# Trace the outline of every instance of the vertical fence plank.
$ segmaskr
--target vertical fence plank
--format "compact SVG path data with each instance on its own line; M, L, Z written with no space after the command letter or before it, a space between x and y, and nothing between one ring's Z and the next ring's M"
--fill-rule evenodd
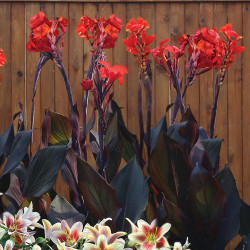
M228 112L227 108L228 104L227 95L228 87L227 74L224 80L224 84L220 87L220 91L218 103L218 107L216 119L215 130L215 136L224 140L222 144L220 156L220 168L223 168L225 164L228 160L227 154L228 144L228 140L227 136L228 132L227 128ZM227 3L217 3L215 4L214 5L214 26L219 28L218 29L218 30L227 23Z
M55 66L53 61L49 60L43 67L41 73L41 122L40 120L41 124L44 118L45 111L45 107L50 108L48 109L54 110L55 108L55 88L55 76L54 72L55 70ZM55 11L54 7L55 7L54 3L41 3L40 7L41 11L45 12L46 17L50 20L54 18Z
M200 125L203 126L207 133L209 133L210 127L210 121L211 111L213 103L213 94L214 82L213 71L210 71L200 76ZM199 22L200 28L204 27L208 27L208 29L214 28L213 27L213 3L200 3L199 14Z
M56 112L63 114L67 116L69 115L69 103L67 93L64 82L63 78L59 69L56 66L55 73L55 108ZM67 31L66 33L63 37L64 42L63 55L62 57L66 72L67 72L68 75L69 67L69 30L67 27ZM68 18L68 3L56 3L55 6L55 17L58 17L63 16L64 18Z
M11 97L12 93L11 70L11 59L12 61L11 54L11 3L1 3L0 12L3 21L0 22L0 48L2 48L7 59L6 64L0 70L1 77L0 84L0 114L2 118L0 125L0 135L9 126L12 120L12 99Z
M19 107L18 102L19 100L25 106L25 36L24 38L25 30L25 7L24 3L12 3L11 20L11 73L12 81L11 79L12 85L12 115L19 111ZM14 125L17 126L17 120Z
M36 69L36 67L40 57L40 53L26 51L26 69L27 67L26 74L26 102L27 118L26 116L27 122L27 128L30 129L31 127L31 111L32 107L33 87L33 81ZM33 134L33 149L34 153L36 151L40 136L41 131L40 112L41 112L40 107L40 77L38 80L36 92L35 103L35 114ZM26 40L28 43L30 34L29 21L31 17L37 14L40 9L40 4L38 3L27 3L25 4L26 12L26 30L27 28L26 36Z
M154 35L155 33L155 15L152 15L152 13L155 13L155 4L153 3L141 3L141 17L145 19L149 24L150 28L147 31L147 35ZM147 130L147 94L145 89L143 85L142 88L142 104L144 127L145 134ZM151 124L151 128L155 123L155 85L153 81L152 86L152 105ZM147 151L146 146L144 143L143 158L147 160ZM155 65L154 61L151 65L151 69L154 76L155 73ZM156 47L155 46L155 41L150 45L149 45L151 49ZM149 59L151 59L151 57L149 54Z
M228 71L228 134L228 156L229 164L235 177L240 196L242 197L242 148L242 81L241 77L242 61L242 55L235 55L235 61L231 65ZM228 21L232 23L234 28L238 34L242 34L242 19L238 17L242 17L242 3L229 3L228 6Z
M250 168L249 170L250 162L250 119L249 115L250 99L250 88L249 84L250 74L250 63L249 59L250 55L250 36L249 32L250 18L250 3L244 3L243 6L243 43L245 47L245 51L243 53L243 92L242 90L243 96L243 195L244 201L250 204L250 191L249 193L250 187Z
M92 48L89 43L88 41L84 40L84 78L86 78L87 72L89 68L91 60L91 54ZM84 15L88 15L91 19L99 17L98 16L98 7L96 3L85 3L84 6ZM92 166L96 167L96 163L93 156L90 146L89 140L87 138L87 145L88 161ZM89 93L89 101L88 108L87 121L89 120L92 114L93 107L94 103L93 102L93 98L92 93ZM97 130L97 118L95 123L94 130Z
M137 105L138 103L138 68L137 66L135 57L129 53L128 54L128 73L129 71L128 78L128 112L129 116L128 123L128 128L131 132L136 134L139 135L138 111ZM138 3L128 3L127 6L127 21L128 23L131 18L133 18L137 19L140 15L140 4Z
M127 16L126 8L126 4L124 3L113 3L113 6L114 14L123 21L123 27L119 34L114 51L114 65L122 65L127 67L127 53L125 45L124 46L123 41L127 36L127 32L125 31L126 23L126 14ZM121 109L124 121L127 126L128 115L127 117L127 108L128 102L127 104L128 94L128 79L126 74L124 77L124 82L122 86L120 86L117 84L114 85L114 99L122 109Z
M62 75L60 71L56 66L55 71L55 97L54 95L55 101L55 111L68 117L69 115L69 103L67 93ZM70 196L69 185L65 184L62 178L62 177L60 173L57 178L56 184L55 187L57 193L61 195L68 200L70 200ZM67 74L69 74L69 41L68 28L66 33L63 37L64 41L63 55L62 57L65 68ZM55 17L58 17L63 16L64 18L68 18L68 3L55 3ZM72 87L72 82L71 85Z
M171 21L170 25L171 35L171 45L179 46L177 39L184 33L184 4L182 3L174 3L170 5L171 12L171 16L170 21ZM185 83L185 71L184 62L182 59L179 64L180 66L180 72L182 78L183 76L183 80ZM173 103L175 102L176 92L176 91L173 86L171 86L170 93L170 102ZM177 117L176 122L179 122L181 117L180 113L180 109Z
M186 97L184 101L184 102L187 108L189 105L191 109L198 123L199 123L199 111L200 99L200 95L199 90L200 92L199 83L199 77L197 77L192 85L188 87L186 94ZM185 6L185 33L191 35L199 28L199 8L198 4L194 3L186 3Z
M156 98L155 109L155 123L159 122L162 117L165 113L166 108L169 103L169 83L168 74L163 70L159 64L156 64L155 75L155 94ZM155 28L156 42L156 46L158 46L160 42L161 41L167 38L170 38L170 4L168 3L156 3L156 8L155 12L156 18Z

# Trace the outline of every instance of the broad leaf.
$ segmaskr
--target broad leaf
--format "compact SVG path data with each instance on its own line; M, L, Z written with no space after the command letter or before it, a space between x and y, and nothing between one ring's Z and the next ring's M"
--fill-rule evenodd
M27 152L28 147L31 139L32 132L33 131L30 130L26 131L22 131L17 133L11 148L8 159L6 164L2 175L0 179L0 191L4 193L8 190L9 186L10 176L9 176L12 171L17 167L24 158Z
M78 179L79 187L85 202L91 214L99 219L103 219L109 217L111 217L115 223L117 217L120 213L121 209L118 202L116 197L115 190L92 168L89 164L78 157L77 159Z
M159 136L161 131L163 131L167 132L167 126L166 115L164 115L160 121L156 124L156 126L151 129L150 142L151 140L151 155L155 147Z
M107 180L109 183L113 180L117 173L121 162L122 154L122 142L119 135L115 135L117 136L114 136L110 143L107 145L108 157L107 166L106 168Z
M129 132L125 125L124 121L122 116L121 109L117 104L115 101L112 101L111 105L113 113L116 113L117 111L118 130L120 134L120 136L122 140L123 147L122 156L124 160L128 162L129 161L136 155L138 156L138 152L139 144L137 139L135 135Z
M189 154L191 150L197 141L199 137L199 130L197 122L192 113L190 108L188 108L186 112L183 116L180 123L171 125L168 130L168 135L182 146L188 154Z
M69 143L69 139L70 139L72 135L72 131L69 118L66 117L58 113L51 111L50 110L51 120L51 131L49 139L49 144L52 145L66 145Z
M226 215L222 225L220 228L217 238L216 249L225 249L226 245L238 234L240 226L240 213L241 203L235 181L233 175L228 166L228 164L226 164L223 170L220 171L215 177L226 194L227 201L226 202Z
M26 153L31 139L32 131L30 130L26 131L22 131L17 133L11 148L7 163L6 163L3 174L4 175L11 172L12 171L18 166L23 159Z
M240 227L239 234L244 237L248 236L250 233L250 206L243 201L241 199L241 205L242 203L240 214Z
M171 226L171 231L179 237L187 237L187 233L190 229L189 227L188 229L187 223L188 219L181 209L182 208L180 208L169 201L165 199L164 200L164 207L166 208L168 221L171 223L172 227Z
M205 248L203 249L211 249L215 242L216 237L225 215L225 211L226 197L225 193L218 183L215 178L204 169L197 163L191 174L190 182L188 192L188 199L190 207L190 212L193 218L193 225L195 228L197 235L199 232L199 238Z
M53 224L58 223L56 222L61 222L62 220L66 220L69 226L72 227L74 223L78 222L84 223L86 218L83 214L79 213L66 199L59 195L57 195L52 202L48 213L48 220Z
M14 140L14 133L13 124L12 124L6 129L2 135L1 133L0 140L0 168L4 162L6 158L9 154L12 144Z
M221 139L204 139L206 140L201 140L201 144L202 144L205 150L205 152L211 164L212 168L212 173L214 176L217 172L219 168L219 158L221 146L223 140Z
M192 164L188 156L181 147L180 145L179 145L162 131L159 136L154 150L149 161L149 171L152 182L159 191L163 192L166 198L174 204L183 207L186 202L187 192L187 188L192 168Z
M48 192L53 186L56 182L57 176L63 164L65 157L66 150L66 146L50 146L52 147L45 148L37 152L30 162L28 170L26 182L23 191L23 196L28 197L26 196L33 197L39 197L44 194Z
M112 186L114 187L119 204L122 206L122 210L117 220L117 226L118 230L122 230L127 231L130 227L128 222L126 220L128 217L131 221L135 222L138 220L145 209L148 202L148 189L146 181L143 173L140 166L137 161L135 157L125 165L114 180Z

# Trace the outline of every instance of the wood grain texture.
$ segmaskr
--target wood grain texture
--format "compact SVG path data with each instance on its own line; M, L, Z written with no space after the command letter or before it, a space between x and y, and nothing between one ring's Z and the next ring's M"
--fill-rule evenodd
M25 31L25 3L13 3L11 13L11 73L12 95L12 116L20 110L18 104L19 100L25 106L25 35L24 37ZM14 123L15 129L17 125L17 118Z
M243 194L243 180L242 171L243 167L242 154L243 150L242 145L242 90L242 78L241 74L242 68L242 54L240 54L235 56L235 61L231 65L228 71L228 155L229 165L233 173L236 180L237 187L241 198ZM235 30L238 34L242 34L242 3L230 3L228 6L228 21L232 23Z
M188 87L185 98L184 99L184 103L186 107L186 109L189 105L199 125L199 118L200 96L200 92L199 94L200 88L199 77L197 77L192 85ZM193 3L187 3L189 4L185 4L185 33L191 35L196 31L199 26L199 7L197 4ZM186 78L185 81L187 80Z
M210 127L210 121L211 111L213 103L213 98L214 80L213 71L210 71L200 76L200 125L205 129L207 133L209 133ZM201 3L199 9L199 24L200 28L207 26L209 30L213 28L213 21L214 17L213 12L213 4L211 3Z
M41 76L41 111L40 122L42 123L43 120L45 115L45 108L48 108L52 110L55 110L55 65L53 61L49 60L43 67L41 73L40 78ZM55 4L53 3L41 3L40 7L41 11L45 12L45 14L50 20L54 18L55 16ZM35 119L37 119L36 116Z
M84 78L86 78L89 67L91 60L91 53L92 49L88 41L84 40L84 42L81 38L81 40L84 44L83 43L84 48L83 46L84 55L83 53L84 73ZM93 3L85 3L84 6L84 15L88 15L91 19L99 17L98 16L98 5ZM92 167L97 167L91 150L89 142L89 138L87 138L87 147L88 161ZM93 98L92 93L89 93L89 100L87 114L87 121L89 120L92 114L93 108ZM93 129L96 131L97 131L97 121ZM97 115L96 117L96 122L97 120Z
M250 36L249 32L250 18L250 3L244 3L243 6L243 43L245 50L243 53L243 77L242 79L243 83L243 87L242 91L243 95L243 122L242 121L243 129L243 175L243 195L244 201L250 204L250 167L249 169L250 163L250 118L249 114L250 100L250 88L249 84L250 74L250 63L249 59L250 55Z
M67 93L64 82L63 78L59 69L56 66L55 71L55 111L64 115L69 116L69 105ZM69 35L68 28L66 33L63 37L64 48L63 49L63 54L62 58L65 68L67 74L69 74ZM69 13L69 4L65 3L56 3L55 6L55 17L58 17L63 16L64 18L68 18Z
M114 99L119 105L119 106L123 108L121 110L125 124L127 125L128 117L127 109L128 91L128 76L124 74L124 81L123 85L120 86L117 84L114 85ZM127 38L127 33L123 27L121 31L120 31L116 45L114 49L114 57L113 59L114 65L122 65L127 67L127 54L126 47L123 43L123 40ZM126 18L127 12L125 3L119 4L121 3L114 3L113 6L113 11L115 15L123 21L124 28L126 25Z
M169 104L169 81L168 74L163 70L159 64L155 64L155 74L154 78L155 84L155 97L156 95L155 107L156 111L155 112L155 121L158 123L165 113L167 105ZM156 3L156 11L157 15L155 17L155 28L156 42L156 46L158 46L160 42L161 41L170 38L170 4L166 3Z
M0 114L2 118L0 124L0 128L1 134L11 124L12 118L12 99L11 97L12 93L11 70L12 63L11 52L11 3L1 3L0 14L3 20L7 20L4 22L0 22L0 34L5 34L0 36L0 46L3 50L7 60L5 65L0 70L0 78L1 76L0 85Z
M12 2L72 2L84 3L87 1L85 0L9 0ZM135 2L135 0L88 0L87 2L99 3L100 2L109 2L128 3ZM235 0L182 0L179 2L193 2L197 3L204 2L235 2ZM176 0L154 0L154 2L169 2L169 3L176 2ZM152 0L140 0L140 2L153 2ZM237 2L247 2L250 0L241 0ZM6 0L0 0L0 2L6 2Z
M27 128L30 129L31 127L31 111L32 107L33 87L33 82L36 69L40 56L40 54L35 52L26 51L26 69L27 67L26 74L26 102L27 118L26 116L27 122ZM40 119L41 115L41 108L40 110L41 105L40 101L41 85L40 86L41 81L39 77L36 90L35 103L35 117L34 121L33 140L33 147L35 152L36 150L39 142L41 131L41 123ZM27 3L25 4L26 14L26 26L27 30L26 35L26 40L28 43L30 34L30 29L28 25L30 23L29 20L32 16L36 15L40 9L40 4L38 3Z
M224 80L224 84L220 87L220 92L218 102L218 107L215 128L215 136L218 138L222 138L223 140L220 157L220 168L221 170L224 166L227 161L228 163L227 147L228 149L228 129L227 127L228 117L228 75L227 73L226 76ZM214 6L214 26L219 28L217 29L219 29L227 23L227 3L219 3L215 5Z
M129 53L127 53L128 59L128 94L128 112L129 116L128 121L128 129L133 133L139 135L139 131L138 112L138 68L135 57ZM133 18L137 19L140 15L140 4L138 3L129 3L131 4L127 4L127 21L128 23L131 18Z
M184 26L184 4L182 3L174 3L170 5L170 16L171 14L170 23L170 31L171 45L178 46L179 46L179 44L177 40L184 32L185 27ZM181 78L185 83L185 71L184 60L180 60L179 63ZM174 104L176 96L176 91L173 86L171 86L170 91L170 98L169 102ZM181 113L179 112L176 118L176 122L179 122L181 118Z

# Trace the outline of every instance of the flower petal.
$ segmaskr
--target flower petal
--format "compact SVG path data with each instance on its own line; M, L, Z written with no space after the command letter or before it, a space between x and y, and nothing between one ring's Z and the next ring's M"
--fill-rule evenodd
M134 232L136 233L132 233L128 235L129 240L134 243L137 244L142 245L146 240L146 235L142 232Z
M170 229L171 228L171 224L169 223L165 223L165 224L161 226L162 227L158 229L156 233L157 240L158 239L159 239L165 235Z

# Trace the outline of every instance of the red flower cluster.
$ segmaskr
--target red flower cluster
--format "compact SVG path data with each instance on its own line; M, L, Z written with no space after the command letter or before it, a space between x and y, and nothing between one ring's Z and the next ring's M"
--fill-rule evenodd
M115 47L115 43L118 37L118 33L119 33L122 27L122 21L113 14L112 14L106 21L104 17L100 17L99 19L95 19L97 18L92 19L87 16L83 16L80 23L77 27L77 30L76 30L80 37L90 41L91 46L95 47L95 48L99 47L100 43L102 49L109 48L113 48Z
M3 53L3 51L1 48L0 51L0 64L1 68L5 63L6 61L6 57Z
M136 57L138 63L141 67L143 69L145 68L147 59L148 59L148 55L150 51L149 45L154 42L155 38L155 35L147 36L146 31L149 27L149 25L146 20L142 19L144 18L139 17L136 22L136 20L132 18L126 27L126 31L130 32L130 36L127 39L123 40L123 41L127 48L128 53L129 52Z
M27 50L31 51L32 52L53 52L53 46L55 46L56 40L59 38L60 34L60 29L63 34L65 34L66 30L67 25L68 27L68 19L66 19L62 17L57 18L51 21L46 17L45 16L44 12L39 11L38 14L30 18L30 25L29 25L31 29L30 40L27 44Z
M166 46L165 44L171 40L169 39L167 39L160 42L159 46L154 49L150 50L152 55L155 59L156 63L158 63L163 66L162 67L166 69L166 64L167 60L172 60L170 59L175 58L178 60L184 53L184 51L175 46L172 46L168 44ZM171 56L170 57L167 55L168 53L169 52Z
M199 53L197 64L197 68L210 68L210 69L215 67L220 68L227 68L231 65L229 64L234 61L234 54L241 53L245 48L241 46L237 46L238 40L242 38L236 32L232 30L232 24L227 24L226 26L222 27L220 31L224 34L228 41L224 41L221 37L217 32L217 28L212 29L208 30L206 27L196 31L192 36L188 36L184 33L182 37L178 38L178 41L182 48L183 51L187 45L188 47L188 52L191 56L195 52L196 54Z
M106 85L108 85L112 84L115 80L119 80L119 86L122 85L124 80L123 77L124 74L128 74L128 72L127 68L121 65L116 65L112 67L111 67L109 63L105 61L99 61L99 64L103 65L105 67L101 67L100 70L100 74L102 78L106 78Z

